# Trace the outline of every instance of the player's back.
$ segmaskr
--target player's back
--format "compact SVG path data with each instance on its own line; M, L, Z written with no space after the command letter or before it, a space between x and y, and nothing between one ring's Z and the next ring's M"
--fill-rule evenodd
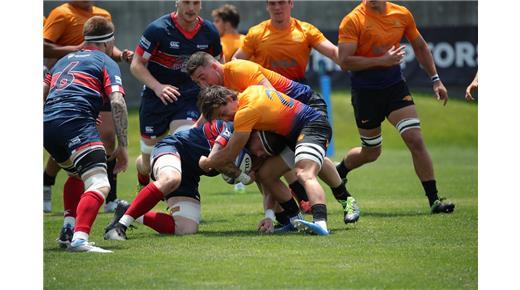
M257 130L270 131L288 137L289 139L294 138L305 124L314 120L320 117L320 113L306 105L282 93L265 87L260 85L255 85L248 88L238 95L238 109L234 118L234 129L238 132L249 132L253 129Z
M92 50L87 49L76 52L70 53L59 60L46 77L46 81L49 85L50 89L44 107L44 121L56 119L82 119L95 120L103 103L108 101L108 94L115 89L111 86L117 86L117 91L122 91L122 84L119 70L116 63L104 53L98 50ZM109 75L109 71L115 71L115 74Z
M294 99L298 100L303 103L307 103L308 100L312 93L311 88L307 85L302 84L285 77L277 72L267 69L256 63L246 60L237 59L223 65L224 75L224 85L229 88L240 92L244 91L248 87L252 85L259 85L264 77L271 83L275 90L283 93Z

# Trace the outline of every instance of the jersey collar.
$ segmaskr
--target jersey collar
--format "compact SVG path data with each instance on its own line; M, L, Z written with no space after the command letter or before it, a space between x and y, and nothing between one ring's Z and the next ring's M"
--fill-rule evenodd
M192 31L188 31L186 30L178 23L177 18L177 12L174 12L170 14L172 22L177 29L188 39L192 39L200 29L203 23L203 19L199 16L197 18L197 22L195 27Z

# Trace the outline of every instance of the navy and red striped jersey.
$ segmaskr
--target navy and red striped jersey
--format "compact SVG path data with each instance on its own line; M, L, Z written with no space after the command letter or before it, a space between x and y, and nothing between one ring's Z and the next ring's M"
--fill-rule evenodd
M95 121L104 102L109 102L108 96L113 92L117 91L124 94L124 89L122 85L121 75L119 67L109 56L102 52L93 48L89 48L76 52L70 53L62 58L57 62L46 76L45 83L49 85L50 89L44 105L44 121L59 119L69 120L76 119L83 119Z
M147 67L151 74L158 82L175 86L179 89L182 95L184 91L198 89L198 87L191 79L186 70L186 65L189 58L192 54L198 51L204 51L214 56L220 56L222 52L222 48L220 42L220 36L215 26L210 22L199 17L198 22L194 30L189 32L185 31L176 21L176 12L163 16L152 22L145 30L135 51L135 53L148 60ZM154 96L153 91L145 86L143 91L143 95Z

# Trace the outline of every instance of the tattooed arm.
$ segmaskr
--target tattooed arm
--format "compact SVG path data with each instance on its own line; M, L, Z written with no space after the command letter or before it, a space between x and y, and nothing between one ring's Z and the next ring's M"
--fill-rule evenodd
M121 92L116 92L110 93L109 97L111 104L113 120L114 125L118 142L118 146L114 155L116 158L116 165L114 169L114 173L126 170L128 163L128 155L127 151L128 143L127 139L128 117L126 103Z

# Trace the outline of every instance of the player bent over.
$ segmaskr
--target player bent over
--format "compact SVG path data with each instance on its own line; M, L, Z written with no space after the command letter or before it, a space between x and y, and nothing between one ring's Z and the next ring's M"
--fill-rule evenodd
M112 252L95 246L88 242L90 231L99 210L110 190L110 186L107 175L107 163L105 151L96 127L96 119L103 104L108 98L111 104L118 143L115 156L116 160L115 173L125 170L128 162L127 147L127 108L123 97L124 91L118 66L110 57L114 43L114 28L112 23L102 17L97 16L89 19L84 26L85 47L80 51L71 53L59 60L46 77L44 85L44 92L47 96L44 106L44 147L70 176L66 183L64 192L65 210L65 222L58 241L62 246L67 246L69 251L86 252Z
M295 167L297 178L308 194L314 222L310 222L300 219L294 221L295 225L301 229L321 235L328 235L327 222L327 214L324 191L316 177L321 168L326 150L332 131L326 117L308 106L277 91L268 89L263 86L251 86L239 94L235 92L220 86L211 86L201 91L198 104L202 114L209 120L218 119L233 121L235 131L227 146L210 158L201 158L198 165L205 170L216 168L233 161L247 142L253 130L269 131L284 136L292 149L295 149Z
M112 240L126 240L126 229L135 221L142 223L147 226L162 234L169 234L182 235L197 233L200 220L200 195L198 188L201 175L214 176L215 174L204 171L198 166L200 157L208 155L212 147L221 147L226 145L233 132L233 123L218 120L213 122L208 122L201 126L178 132L163 139L154 146L151 156L152 179L155 180L142 189L130 206L121 204L117 208L112 221L107 227L105 233L105 239ZM252 179L237 168L233 167L222 170L226 175L237 178L245 184L251 183ZM170 214L154 212L149 211L163 199L167 202Z

